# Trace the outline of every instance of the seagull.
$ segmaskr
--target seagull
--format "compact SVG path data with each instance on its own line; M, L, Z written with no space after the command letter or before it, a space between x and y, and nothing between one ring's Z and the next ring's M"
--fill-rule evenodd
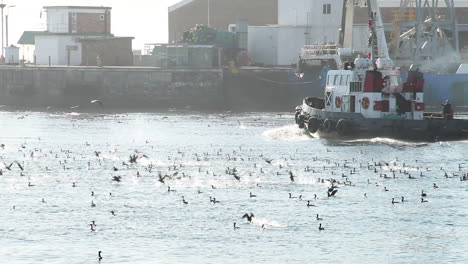
M242 218L242 219L246 218L248 222L252 222L253 218L254 218L254 214L252 213L250 213L250 215L247 213L245 213Z
M74 105L76 106L71 106L70 109L76 109L80 107L79 105Z
M182 200L183 204L187 205L189 203L185 200L184 196L180 196L182 197Z
M24 167L17 161L15 161L15 162L21 170L22 171L24 171Z
M93 100L89 103L94 104L98 104L101 108L103 105L102 101L98 100Z
M212 198L210 195L210 202L214 203L212 204L220 203L220 201L217 201L215 197Z
M292 172L293 171L289 171L290 178L291 182L294 182L294 176Z
M165 183L164 179L167 178L171 178L167 175L163 176L161 175L157 176L160 178L157 180L163 184L165 184Z
M15 163L11 163L10 165L7 165L5 162L4 165L7 170L11 170L11 166Z
M121 180L121 176L113 176L113 179L111 180L118 182L122 181Z
M335 196L338 190L333 188L330 188L332 189L327 192L328 197L332 197Z

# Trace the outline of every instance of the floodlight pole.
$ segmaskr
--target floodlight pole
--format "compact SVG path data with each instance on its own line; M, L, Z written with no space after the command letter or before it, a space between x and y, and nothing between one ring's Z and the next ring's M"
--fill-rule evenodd
M1 32L2 51L1 52L3 58L4 56L4 9L6 6L7 5L3 3L3 0L2 1L0 5L1 11L1 25L2 29Z

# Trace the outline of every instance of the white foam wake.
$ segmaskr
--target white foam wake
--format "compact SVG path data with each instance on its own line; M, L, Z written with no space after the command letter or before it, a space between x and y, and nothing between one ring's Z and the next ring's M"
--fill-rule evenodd
M262 227L260 226L262 226L265 228L272 227L281 228L285 228L289 225L285 224L283 224L278 222L266 219L260 218L253 218L251 223L254 225Z
M346 142L351 143L364 143L379 144L392 146L407 147L415 147L426 146L429 144L427 143L423 143L411 142L394 139L389 138L385 138L375 137L377 138L365 139L361 139L349 141Z
M283 127L277 128L276 128L265 131L262 135L270 139L277 141L305 141L310 140L313 138L311 136L302 129L295 125L291 125Z

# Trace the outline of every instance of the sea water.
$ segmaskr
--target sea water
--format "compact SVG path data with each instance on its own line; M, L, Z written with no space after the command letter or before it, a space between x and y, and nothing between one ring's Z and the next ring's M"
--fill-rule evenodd
M468 181L459 180L468 170L468 142L413 143L382 138L337 142L314 138L296 127L292 114L262 113L233 114L179 112L161 113L78 113L0 112L0 168L2 172L0 179L0 263L98 263L98 251L102 251L103 263L468 263ZM326 195L330 184L329 178L339 181L337 194L333 197ZM246 212L255 214L251 223L241 218ZM405 202L392 205L391 198L400 201L404 195ZM138 157L136 163L130 163L130 154ZM216 199L219 203L210 203L210 197ZM318 230L320 222L326 230ZM307 200L315 206L307 207ZM233 229L234 221L240 229ZM317 214L324 220L316 221ZM427 196L421 197L423 189Z

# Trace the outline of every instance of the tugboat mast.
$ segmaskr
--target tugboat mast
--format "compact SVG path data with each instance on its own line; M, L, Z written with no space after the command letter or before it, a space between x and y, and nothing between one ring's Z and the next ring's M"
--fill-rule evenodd
M368 0L367 6L368 4L369 16L368 25L371 32L369 40L369 45L371 49L371 58L374 63L379 58L390 58L386 39L384 29L382 18L380 13L380 9L378 5L378 0Z

